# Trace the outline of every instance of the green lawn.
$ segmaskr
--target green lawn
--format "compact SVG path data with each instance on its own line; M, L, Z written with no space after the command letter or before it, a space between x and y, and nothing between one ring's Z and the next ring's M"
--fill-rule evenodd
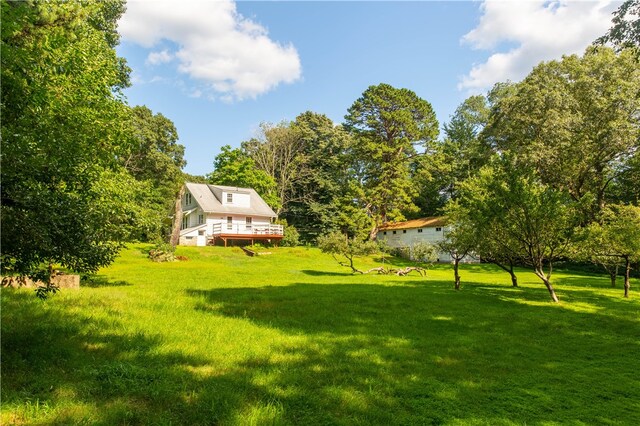
M340 424L461 425L640 424L640 303L638 280L632 281L632 298L624 300L622 286L611 290L607 277L556 272L554 278L561 303L553 305L544 286L532 273L520 271L521 288L511 288L508 274L488 265L466 265L462 269L463 290L454 292L450 265L437 265L425 277L355 276L315 249L276 249L271 256L247 257L238 248L180 248L177 253L188 257L188 261L160 264L148 261L142 245L125 250L115 264L79 291L65 291L42 303L28 290L2 290L2 424L160 424L164 425L231 424ZM377 265L370 259L359 264L364 268Z

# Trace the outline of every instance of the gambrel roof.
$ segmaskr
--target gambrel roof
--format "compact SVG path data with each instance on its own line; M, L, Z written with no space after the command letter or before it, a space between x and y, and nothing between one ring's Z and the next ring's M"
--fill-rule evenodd
M193 199L205 213L234 214L275 218L276 214L258 194L254 189L227 186L193 183L185 183L186 188L192 195ZM235 205L223 205L222 200L222 192L244 194L249 194L250 200L250 207L243 207Z

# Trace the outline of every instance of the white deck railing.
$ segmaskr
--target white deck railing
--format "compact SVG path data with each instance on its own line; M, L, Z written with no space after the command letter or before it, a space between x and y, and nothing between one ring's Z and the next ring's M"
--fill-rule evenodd
M213 236L224 234L241 235L284 235L283 226L275 224L263 225L227 224L215 223L217 224L213 224Z

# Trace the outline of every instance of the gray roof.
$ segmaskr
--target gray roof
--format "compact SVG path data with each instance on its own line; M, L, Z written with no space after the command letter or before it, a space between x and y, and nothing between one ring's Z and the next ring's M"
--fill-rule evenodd
M186 183L185 185L188 191L192 194L193 198L204 212L211 213L248 215L253 216L276 217L275 213L257 193L256 191L250 188L245 188L195 183ZM229 205L223 205L221 201L223 191L228 192L250 194L250 208Z

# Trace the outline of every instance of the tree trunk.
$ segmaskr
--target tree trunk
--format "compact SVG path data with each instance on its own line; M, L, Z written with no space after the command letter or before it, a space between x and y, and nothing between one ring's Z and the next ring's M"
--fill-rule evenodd
M544 283L548 290L553 301L553 302L557 303L559 300L551 283L549 278L544 272L541 268L536 268L534 272Z
M624 297L627 298L629 297L630 281L630 277L631 265L630 260L628 256L626 256L625 258L624 256L625 262L625 269L624 290Z
M517 277L513 271L510 271L511 279L512 283L512 287L518 287L518 284Z
M455 286L455 290L460 290L460 285L459 266L459 259L456 257L454 257L454 272Z
M174 207L174 215L173 222L172 231L169 242L174 249L178 245L182 220L183 216L182 207L182 198L184 195L185 187L186 186L182 185L176 197Z
M619 265L614 265L616 266L610 269L609 270L610 278L611 282L611 286L612 288L616 287L616 280L617 278Z
M374 224L374 225L371 231L370 232L369 239L372 241L376 241L377 238L377 234L379 229L378 224Z
M514 287L518 287L517 277L514 272L513 263L510 262L510 267L508 268L499 262L493 260L492 263L499 267L510 274L511 279L513 288Z

